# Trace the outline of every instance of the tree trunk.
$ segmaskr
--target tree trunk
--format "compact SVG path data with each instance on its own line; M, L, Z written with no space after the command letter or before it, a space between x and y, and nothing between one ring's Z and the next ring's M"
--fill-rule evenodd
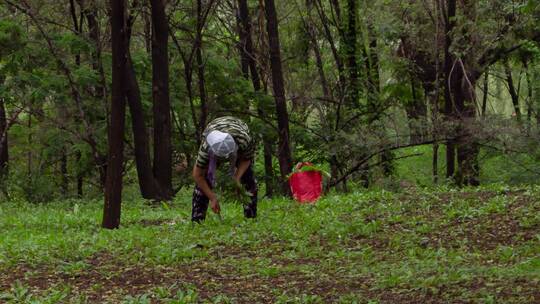
M82 170L81 171L80 166L77 170L77 197L81 199L81 197L82 199L84 194L83 191L83 182L84 182ZM79 165L81 160L81 156L82 156L80 152L77 152L76 155L76 160Z
M143 6L143 10L142 14L144 23L144 39L146 52L151 55L152 49L152 26L151 13L148 12L148 10L147 6Z
M99 24L97 20L98 16L97 8L95 3L91 3L90 6L84 9L84 13L86 17L88 25L89 37L93 44L94 48L92 55L92 66L95 71L100 75L100 84L95 89L95 97L99 99L104 99L107 95L107 88L104 69L103 70L102 57L102 50L100 38L100 31ZM103 100L105 105L105 100Z
M372 112L371 116L370 121L374 121L378 119L380 112L379 98L380 90L380 79L378 49L377 38L374 32L373 25L369 23L368 28L369 44L368 55L366 56L367 68L367 78L368 104L370 112Z
M125 109L126 101L125 82L125 77L128 53L126 31L126 2L123 0L110 0L111 12L112 64L112 89L111 120L108 134L109 148L107 171L107 177L105 191L105 200L102 227L109 229L113 229L118 228L120 224L122 193L123 154L124 142Z
M377 38L374 33L373 24L368 24L369 47L365 61L366 61L367 75L367 94L369 114L369 120L370 124L378 120L379 120L382 108L380 98L380 79L378 49ZM382 152L380 157L382 170L385 177L390 177L394 171L394 155L392 151L386 150Z
M65 147L63 147L62 150L60 165L61 167L61 188L62 196L66 198L69 192L69 188L68 167L68 161L67 152Z
M195 44L196 52L197 72L198 80L200 101L201 105L201 109L199 121L199 130L204 130L205 129L208 117L208 104L206 91L205 78L205 68L203 60L202 51L202 43L203 38L202 33L204 25L203 16L202 0L197 0L197 29L196 46Z
M0 96L0 187L4 193L6 193L5 188L6 186L5 181L8 174L9 156L7 127L7 120L5 107L4 103L4 99ZM2 82L0 84L3 84L3 80Z
M434 142L432 148L432 175L433 183L436 184L439 182L439 174L438 170L439 156L439 142L437 141L438 133L437 135L439 120L439 99L440 95L439 86L439 73L438 71L439 63L437 59L436 68L435 86L428 85L427 87L425 86L426 95L428 96L428 101L431 105L431 116L432 124L431 135Z
M99 83L93 90L93 94L96 99L103 101L103 106L106 112L107 124L109 121L109 108L107 104L108 91L107 90L107 83L102 61L102 48L100 38L100 30L98 20L98 9L95 3L91 2L88 7L81 8L86 19L87 19L89 35L94 47L92 54L92 66L99 76ZM106 180L106 159L107 157L98 151L97 147L92 147L93 151L93 155L98 168L101 184L104 189ZM94 145L94 141L90 137L91 145ZM79 26L83 23L80 19Z
M32 149L30 148L28 149L27 150L27 177L29 181L32 176L33 162L33 156ZM32 115L33 114L29 113L27 122L28 132L27 141L28 147L32 147L33 146L33 142L32 121Z
M243 74L247 79L251 73L251 79L255 92L262 92L261 82L255 58L255 54L253 44L250 18L247 0L238 0L238 6L239 10L238 14L239 22L240 50ZM273 156L272 154L273 146L269 138L263 134L262 135L264 160L265 174L266 196L269 197L273 196L274 190L274 173L272 161ZM267 116L262 106L258 106L258 113L262 118ZM246 71L244 65L249 69Z
M239 34L241 38L241 56L242 60L247 62L251 76L252 83L255 91L260 92L261 90L261 82L259 73L257 69L257 65L255 59L255 53L254 51L249 10L247 0L238 0L239 10L239 21L241 25Z
M340 95L340 100L342 96L343 97L345 89L345 76L344 65L333 37L332 32L329 26L330 21L325 13L324 8L320 0L316 0L314 4L317 10L319 16L322 22L323 30L324 35L330 47L338 72L338 87ZM338 20L338 30L340 33L340 37L344 36L341 24L340 11L339 5L336 0L333 0L334 9L336 12Z
M348 106L358 106L359 104L360 87L359 78L359 67L357 59L357 45L358 41L357 32L357 12L358 8L357 3L358 0L347 0L348 23L344 41L344 45L346 57L346 65L348 73L348 83L346 91L346 102Z
M136 18L132 15L128 18L127 43L127 50L128 54L126 66L126 95L131 117L132 129L134 140L134 145L135 159L139 185L141 196L146 199L152 199L157 201L166 200L167 196L162 191L154 175L151 158L150 150L149 133L146 126L144 110L142 105L140 89L137 79L130 52L130 45L133 22L129 22Z
M290 192L286 178L291 171L292 167L292 159L289 138L289 121L286 101L281 59L278 26L278 20L274 0L265 0L265 12L267 23L267 30L269 42L270 54L270 60L272 75L272 84L276 106L276 111L278 123L279 141L278 155L282 180L282 189L285 194L289 194Z
M438 143L434 143L432 147L432 151L433 155L432 160L432 172L433 182L434 184L438 184L439 180L438 167L438 157L439 145Z
M247 0L242 0L238 0L238 8L236 14L238 36L239 34L238 50L240 55L241 71L244 78L249 79L249 61L247 49L247 44L248 34L252 32L246 32L246 26L244 22L243 18L250 18L247 3ZM251 31L251 25L248 19L247 22L247 28ZM242 7L243 4L246 7ZM247 12L247 15L243 15ZM241 3L245 1L246 3Z
M172 157L171 134L171 107L169 97L169 72L168 49L168 23L165 9L164 0L151 0L153 33L152 38L152 67L153 77L152 82L153 104L154 126L154 176L167 200L171 199L173 194L172 187Z
M306 3L307 9L308 19L305 23L306 28L314 55L317 69L319 77L324 98L328 100L331 96L327 78L324 70L324 66L322 57L321 50L317 37L316 27L314 23L313 25L312 18L313 2L309 0ZM321 117L322 119L322 112Z
M483 118L484 117L486 116L487 107L489 88L489 71L490 70L486 69L484 77L483 94L482 107L481 111L483 112L481 114Z
M411 84L412 99L411 103L406 105L405 109L409 123L410 133L410 143L413 144L423 142L426 136L427 114L427 108L426 104L421 96L419 96L414 78L414 75L411 75L410 85Z
M197 145L201 145L202 134L205 130L200 128L200 124L198 122L195 105L194 101L193 84L192 78L193 72L192 62L184 57L184 76L186 85L186 89L190 106L191 113L193 124L195 127L195 133Z
M455 26L456 6L456 0L447 0L447 11L445 21L445 39L444 62L444 81L445 113L447 121L454 122L455 120L455 114L451 89L449 84L451 81L452 75L453 57L450 51L450 49L452 42L452 32ZM449 138L446 142L446 177L449 179L453 179L455 174L455 160L456 154L455 141Z
M527 135L530 135L532 124L532 117L534 109L533 106L533 85L531 77L531 73L527 59L523 59L523 65L525 69L527 88Z
M513 79L511 68L509 63L508 60L505 60L504 65L505 74L508 87L508 90L511 97L512 104L514 108L514 113L519 124L520 122L520 125L522 121L522 117L519 102L519 92L517 92Z
M469 82L465 81L466 76L472 82L470 87L475 88L477 78L472 75L465 75L463 69L458 69L454 74L456 78L451 87L458 117L458 129L457 152L458 170L456 176L456 181L459 186L475 186L479 185L479 170L478 161L479 147L477 141L474 137L471 127L476 115L474 92L469 86Z
M135 72L129 53L126 64L126 91L127 101L129 105L134 142L135 159L140 191L143 198L150 199L161 200L159 186L156 181L152 170L150 150L149 135L145 122L143 106L141 100L140 91Z
M531 106L533 107L533 111L532 111L535 118L537 130L537 132L540 131L540 72L536 66L531 73L532 94Z
M83 22L86 9L83 6L84 2L80 1L78 2L80 6L80 18L77 17L77 12L74 0L70 0L70 9L73 25L74 32L81 38L83 33ZM67 150L64 143L61 153L61 188L62 196L67 197L69 190L68 162ZM68 119L68 115L65 108L62 106L60 109L61 120ZM81 65L81 55L79 51L75 56L75 64L79 69ZM95 20L89 20L89 24L91 24L95 27L98 25L92 24ZM99 29L93 28L92 30L95 31ZM91 36L96 33L90 33ZM93 63L96 63L96 60L93 60ZM86 14L91 14L87 12ZM94 59L96 59L94 54ZM76 175L79 177L79 174Z

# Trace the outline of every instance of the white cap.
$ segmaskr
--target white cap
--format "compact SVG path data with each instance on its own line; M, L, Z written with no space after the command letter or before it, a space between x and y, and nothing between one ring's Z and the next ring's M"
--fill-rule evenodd
M230 134L215 130L209 133L206 137L206 141L208 144L210 149L216 156L225 158L230 156L237 151L237 147L236 143L233 138Z

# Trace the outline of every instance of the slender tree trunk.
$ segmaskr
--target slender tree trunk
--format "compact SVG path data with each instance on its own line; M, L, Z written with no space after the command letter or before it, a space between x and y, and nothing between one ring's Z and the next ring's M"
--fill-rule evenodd
M479 185L479 166L478 162L479 146L475 137L474 130L471 129L476 118L475 92L473 88L476 87L477 76L465 69L458 69L453 73L454 81L451 86L453 100L454 100L456 112L458 114L457 125L457 132L458 138L456 142L458 168L455 180L459 186L475 186ZM466 77L469 81L464 81Z
M7 116L4 99L0 95L0 190L6 199L9 199L9 194L8 190L7 179L9 175L9 157L8 134L8 125ZM4 85L4 78L0 76L0 87Z
M312 18L312 12L314 4L312 0L307 0L306 2L308 19L305 23L305 25L313 52L319 77L324 98L329 100L331 97L330 89L329 87L327 78L324 70L324 66L320 47L319 43L317 39L317 34L316 27L313 23Z
M474 129L477 115L476 88L477 81L482 74L483 70L478 68L474 61L470 63L473 56L464 56L455 61L457 69L452 74L453 78L451 84L452 95L454 99L458 121L457 157L458 161L457 184L461 186L463 185L476 186L480 185L479 174L479 146ZM475 17L475 1L466 0L461 3L464 14L472 23ZM459 33L465 37L470 37L466 26L463 33Z
M486 115L488 98L489 94L489 69L486 69L485 73L484 74L484 80L483 89L484 95L483 93L482 107L481 112L482 110L482 117L485 117Z
M431 85L424 86L425 88L426 94L428 97L428 101L431 106L431 120L432 124L431 131L431 136L434 141L432 148L432 179L434 184L438 184L439 180L438 164L439 160L439 142L437 141L439 124L439 112L440 114L439 103L440 90L439 83L439 63L437 59L436 67L436 71L435 86Z
M88 33L94 47L92 54L92 66L99 76L99 84L93 88L93 94L95 98L103 101L102 105L106 113L107 128L110 120L109 109L107 101L108 97L107 83L102 61L102 48L100 38L100 29L98 21L98 9L95 2L90 2L88 6L84 7L81 7L82 12L88 23ZM97 147L93 147L93 154L99 170L100 180L102 187L105 187L106 179L106 156L100 153L97 149ZM80 172L80 176L77 177L78 181L82 179L82 172ZM82 26L82 17L79 21L79 26ZM93 145L93 141L91 137L92 146Z
M531 77L531 71L530 71L528 63L526 59L523 60L523 65L525 69L527 86L527 135L530 135L532 124L532 117L534 109L533 108L533 96L534 98L533 89L533 85Z
M142 13L144 24L144 39L146 52L151 55L152 49L152 24L151 13L149 13L147 7L143 5L143 13Z
M110 0L111 12L112 64L112 90L111 121L108 135L109 147L106 185L105 190L105 200L102 227L109 229L113 229L118 228L120 224L122 193L123 154L124 142L125 108L126 103L125 78L128 52L126 32L126 2L123 0Z
M202 33L204 25L203 16L202 0L197 0L197 33L195 50L196 52L197 71L199 90L199 94L201 105L201 109L199 121L199 129L204 130L206 126L208 117L208 103L206 91L205 76L205 65L203 61L202 51L202 47L203 39Z
M505 60L504 65L505 74L508 87L508 90L511 97L512 104L514 108L514 112L517 120L520 125L522 122L522 117L519 102L519 92L517 92L513 79L511 68L509 63L508 60Z
M29 148L27 154L27 176L29 180L32 176L33 160L33 155L32 150L33 149ZM27 128L28 126L28 134L27 141L28 147L32 147L33 145L33 138L32 133L33 135L32 128L32 114L29 114L28 117Z
M62 150L60 165L61 167L61 188L62 196L66 198L69 192L69 187L68 166L68 161L67 152L65 147L63 147Z
M249 18L249 9L247 5L247 0L238 0L238 8L236 14L237 24L237 28L239 36L238 49L240 56L241 70L244 78L249 79L250 76L249 71L249 60L248 56L247 45L248 34L252 31L246 32L246 26L242 18ZM248 19L247 24L248 29L251 30L251 25ZM241 2L246 1L245 7L241 7L244 3ZM247 9L247 16L242 14L245 14Z
M345 36L344 45L346 57L346 63L348 75L348 79L346 93L346 102L348 106L359 106L360 87L359 76L358 53L357 45L358 41L357 32L357 12L358 8L357 3L358 0L347 0L347 7L348 17L347 30Z
M455 26L456 6L456 0L447 0L447 12L445 22L445 33L444 70L445 74L444 81L445 113L447 120L452 123L455 122L455 115L454 106L450 84L452 80L452 75L453 57L450 51L450 49L452 42L452 32ZM455 171L456 148L454 139L450 139L446 141L446 177L449 179L454 179Z
M438 184L439 180L438 167L438 161L439 145L438 143L434 143L432 147L432 151L433 155L432 160L432 170L433 182L434 184Z
M339 51L330 26L331 22L325 12L325 7L321 1L322 0L315 0L314 4L322 24L323 33L330 47L331 51L338 73L338 92L337 96L338 102L335 108L335 121L327 123L331 126L332 132L338 132L341 128L341 116L343 101L347 93L347 83L345 72L345 65L342 56ZM341 11L338 0L332 0L331 3L334 13L340 41L343 42L345 37L341 19ZM339 170L339 161L336 154L330 154L328 157L330 165L332 180L336 181L340 173ZM342 192L346 190L346 182L341 183L337 183L335 188L341 188ZM334 136L332 133L330 141L334 141Z
M238 0L238 13L240 44L240 50L243 74L247 78L251 75L252 84L255 92L262 92L261 82L255 58L256 55L254 51L250 18L249 9L247 0ZM267 198L273 196L274 190L274 173L272 161L273 156L272 154L273 146L268 136L261 134L263 145L265 176L266 194ZM267 117L267 115L264 111L262 106L259 106L257 110L259 115L262 117Z
M440 17L441 13L441 4L439 0L435 0L436 18L434 42L436 54L435 65L435 78L434 85L425 82L426 86L424 87L430 98L431 107L432 129L431 127L432 137L434 141L432 149L432 176L434 185L439 183L439 172L438 168L439 164L439 142L437 139L439 130L440 119L439 121L440 107L440 75L441 77L440 68L440 43L439 43L441 19ZM434 88L430 91L430 86Z
M360 106L360 67L358 61L358 31L357 27L358 11L358 0L347 0L347 27L345 33L341 36L344 46L345 62L348 78L346 82L345 97L345 104L349 107L356 108ZM368 170L362 170L360 175L362 184L365 188L369 187L370 179L370 175ZM345 189L347 188L346 181L343 184ZM371 115L370 121L374 115ZM339 112L342 109L338 109Z
M427 90L430 102L432 106L431 110L432 126L432 138L435 140L433 144L432 151L433 154L432 159L432 175L434 184L438 184L439 180L438 164L439 162L439 143L437 140L438 133L439 115L440 111L439 106L439 98L440 94L439 85L439 63L437 59L437 62L435 88L433 91Z
M410 104L406 105L405 110L409 121L410 135L410 143L419 143L424 141L426 135L427 113L427 106L425 101L422 97L418 92L417 87L417 83L415 82L414 75L411 75L410 83L411 87L412 97L412 101Z
M7 126L7 120L4 99L0 96L0 188L6 197L7 191L7 186L5 182L8 175L9 156ZM0 85L3 85L3 81L0 81Z
M278 123L279 140L278 157L280 165L280 169L282 180L282 189L284 193L289 194L290 192L286 178L291 171L292 167L292 159L289 138L289 120L285 94L284 82L282 68L278 27L278 20L274 0L265 0L265 11L270 52L270 59L272 74L272 84L276 106L276 111Z
M365 57L367 76L366 82L367 86L368 112L370 112L369 117L369 122L370 124L380 119L381 110L380 97L380 79L378 49L377 37L375 35L373 26L370 22L368 25L368 31L369 45ZM394 164L393 162L394 156L392 151L388 150L382 152L380 156L382 172L387 177L391 176L394 170ZM368 174L364 179L364 183L370 181L365 179L369 177Z
M103 104L106 105L105 98L108 94L105 74L102 61L102 48L100 38L100 29L98 21L98 11L95 3L93 1L88 8L87 6L84 10L84 13L86 17L88 25L89 36L93 44L94 48L92 55L92 65L93 69L97 72L100 77L99 84L95 89L95 97L99 99L103 99Z
M126 89L127 101L129 105L134 142L135 159L140 191L143 198L160 200L162 198L160 194L159 187L154 177L152 166L150 151L149 134L145 122L144 111L141 99L140 91L131 59L128 53L128 58L126 64Z
M83 188L84 180L83 176L82 171L79 166L79 168L77 168L77 197L79 198L83 198L84 193L83 192ZM79 165L81 160L82 155L81 154L79 150L76 154L76 160Z
M540 130L540 72L537 65L535 65L532 70L531 72L531 76L532 96L531 105L533 108L533 115L535 119L536 123L537 132L539 132Z
M331 50L338 72L338 87L340 95L340 99L344 94L346 85L344 64L333 37L332 32L329 26L330 21L325 13L324 7L320 0L315 0L315 6L317 10L319 16L322 22L323 30L324 35L328 42L330 46ZM338 29L341 38L344 36L341 24L339 5L336 0L334 0L336 6L335 10L338 18Z
M73 25L74 32L81 38L83 33L83 24L84 16L92 15L87 10L83 7L84 3L83 1L78 1L80 8L80 19L77 15L77 11L74 0L70 0L70 9ZM64 142L64 147L62 147L61 156L61 172L62 178L61 187L62 195L66 198L69 192L68 160L67 151ZM65 108L61 106L60 110L61 120L69 119ZM75 55L75 62L76 66L80 68L81 64L81 56L80 52ZM97 26L96 24L92 24L96 20L91 16L89 23L95 27ZM96 38L92 36L96 33L92 32L90 34L91 38ZM97 60L93 60L94 65ZM96 31L96 28L94 28L91 30ZM76 177L79 178L79 172ZM92 56L96 59L95 55Z
M379 98L380 90L380 82L379 61L378 52L379 54L377 39L372 24L369 24L368 27L369 45L368 54L366 57L368 77L367 76L368 94L368 98L370 111L374 113L370 116L372 116L371 121L374 121L378 119L380 112Z
M191 116L193 123L195 127L195 133L197 145L201 145L202 134L205 129L201 129L200 125L198 122L194 100L193 83L193 71L192 62L186 58L183 58L184 64L184 74L187 94L190 106Z
M164 0L151 0L153 33L152 38L152 64L153 78L152 83L153 103L154 125L154 176L167 200L172 199L172 156L171 133L171 107L169 97L169 72L168 49L168 23L165 8Z
M142 105L140 89L131 57L130 48L133 23L136 17L132 14L128 17L126 34L127 44L126 76L126 96L130 111L132 131L134 140L134 148L136 167L138 178L140 192L142 197L146 199L163 200L165 196L161 194L159 185L154 177L152 166L150 150L149 133L146 126L144 110Z

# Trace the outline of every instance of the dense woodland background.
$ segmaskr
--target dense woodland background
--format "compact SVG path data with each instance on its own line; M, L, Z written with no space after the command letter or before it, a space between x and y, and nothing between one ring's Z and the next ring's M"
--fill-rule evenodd
M248 122L260 144L256 168L266 196L287 191L283 181L297 161L310 161L327 169L331 175L326 188L346 191L354 187L397 187L415 182L424 186L447 183L460 186L497 182L536 183L540 174L540 4L534 0L370 0L258 0L91 1L87 0L0 0L0 186L3 197L21 197L34 202L45 202L62 197L98 197L106 189L106 203L114 214L120 200L121 184L148 199L167 200L183 187L192 187L190 176L203 129L213 117L232 114Z

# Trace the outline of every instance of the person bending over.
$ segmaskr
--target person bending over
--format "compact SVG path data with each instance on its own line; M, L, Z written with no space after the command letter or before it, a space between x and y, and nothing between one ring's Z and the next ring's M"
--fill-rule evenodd
M244 204L244 216L247 218L255 218L257 213L257 184L253 170L253 162L255 151L255 143L247 125L240 119L230 116L226 116L215 119L208 124L203 134L202 143L199 150L196 162L193 169L193 176L195 183L195 187L192 200L192 221L197 222L202 222L205 218L209 203L212 211L218 214L220 213L220 205L217 196L212 190L216 185L216 170L218 166L223 164L228 163L229 167L229 173L236 183L241 184L251 195L249 204Z

